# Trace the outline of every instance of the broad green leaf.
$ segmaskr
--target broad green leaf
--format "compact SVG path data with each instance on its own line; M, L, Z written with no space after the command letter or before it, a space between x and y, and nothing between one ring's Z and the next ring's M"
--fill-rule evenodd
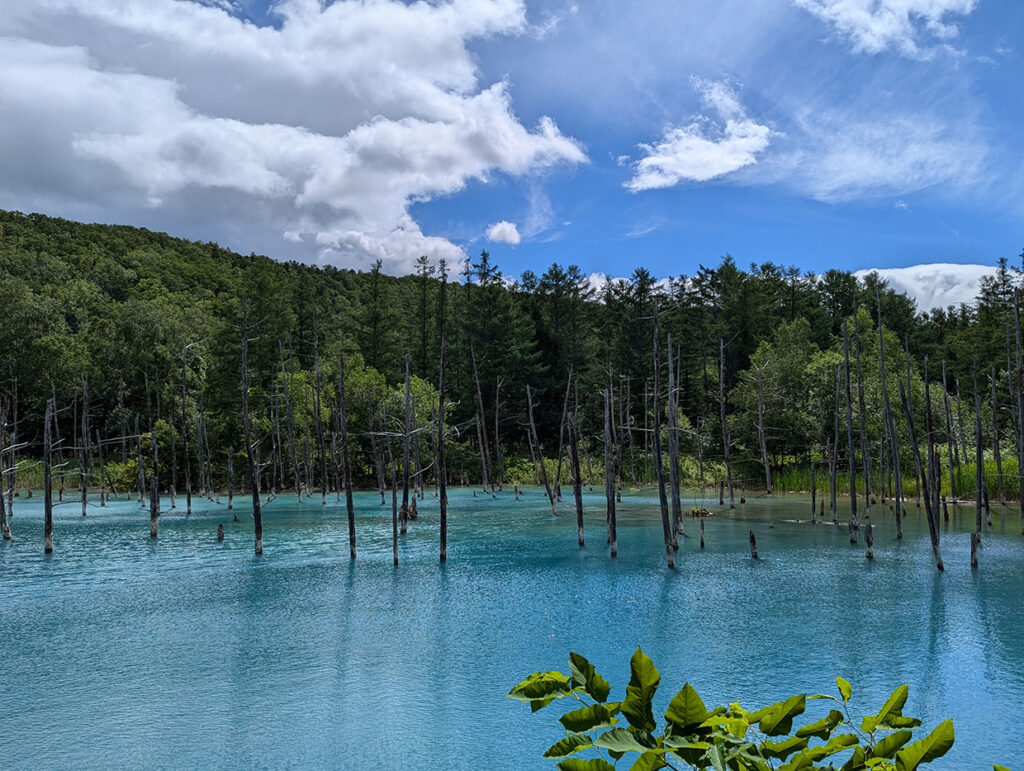
M591 705L567 713L558 720L569 732L584 732L599 728L609 727L614 724L615 720L612 713L602 704Z
M716 743L711 745L707 751L705 758L712 766L717 771L726 771L724 753L721 746Z
M792 721L795 716L804 712L806 705L806 697L803 693L791 697L782 702L777 703L768 708L759 721L761 731L769 736L775 736L789 733L792 727Z
M802 754L795 756L782 766L780 767L779 771L805 771L813 767L813 762L806 756Z
M905 747L898 752L896 758L898 771L912 771L920 765L941 757L952 747L955 737L953 722L951 719L942 723L937 727L926 737Z
M675 728L681 731L685 731L701 723L708 718L708 713L704 703L695 689L687 682L671 701L665 714L665 720Z
M921 720L916 718L904 716L890 716L886 721L886 726L892 728L918 728L921 724Z
M631 659L631 679L626 688L626 697L622 703L621 712L632 726L648 731L653 731L656 726L652 709L652 700L660 682L660 674L649 657L638 647Z
M843 701L846 702L850 699L852 693L852 689L850 684L847 680L840 676L837 676L836 681L839 691Z
M593 744L589 736L578 734L573 734L553 744L543 755L546 758L564 758L582 749L591 748Z
M629 731L623 728L614 728L598 736L594 743L596 746L618 752L627 752L631 751L643 753L649 749L649 748L640 743L636 737Z
M829 741L822 745L808 748L802 753L811 759L817 761L837 753L851 746L857 745L859 741L858 737L853 734L841 734L832 737Z
M874 731L878 725L886 725L886 721L893 717L900 717L908 696L909 691L908 686L904 684L893 691L882 707L876 715L865 717L862 722L862 730L869 733Z
M715 715L702 722L698 727L705 728L714 728L719 727L730 734L734 737L744 737L748 731L749 725L748 721L743 718L737 718L724 715Z
M834 728L842 722L843 718L843 714L837 710L830 710L828 715L814 722L800 728L796 731L795 736L800 737L817 737L823 739L827 739Z
M841 771L860 771L866 768L865 757L865 751L861 746L856 746L851 756L841 768Z
M615 767L603 759L587 759L571 758L560 762L555 766L561 771L615 771Z
M579 654L572 652L569 658L573 684L584 688L585 692L597 702L604 702L608 697L610 690L610 685L594 668L586 658Z
M887 736L874 744L871 755L878 758L892 758L898 750L906 744L912 737L912 732L908 730L901 730Z
M664 759L664 751L658 751L648 750L641 755L630 767L630 771L654 771L666 767L667 764Z
M808 739L797 737L791 737L777 742L768 740L763 743L763 748L764 754L771 758L783 760L795 752L802 750L808 746Z
M993 769L993 771L1011 771L1008 767L997 764L994 764Z
M525 702L540 701L551 698L557 698L568 695L571 691L570 677L556 671L534 673L517 685L508 693L508 697Z

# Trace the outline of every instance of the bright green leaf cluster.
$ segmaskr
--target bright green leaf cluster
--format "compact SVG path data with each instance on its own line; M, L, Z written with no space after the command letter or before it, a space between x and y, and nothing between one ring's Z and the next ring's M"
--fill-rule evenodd
M911 771L945 755L954 743L953 720L946 720L927 735L913 742L913 730L921 726L920 720L902 714L910 691L905 684L894 690L876 714L864 716L856 725L848 710L853 688L842 676L836 679L839 696L798 694L751 712L734 703L709 710L695 688L689 682L672 698L664 715L664 728L659 734L653 706L661 675L649 657L638 647L630 661L631 676L622 702L607 702L611 685L578 653L570 653L570 675L555 671L533 673L510 691L509 697L529 703L535 712L557 699L570 698L583 704L558 719L567 734L547 749L543 756L555 760L560 771L608 771L625 757L631 771L686 768L733 771ZM799 727L793 724L805 711L809 700L830 700L837 705L824 716Z

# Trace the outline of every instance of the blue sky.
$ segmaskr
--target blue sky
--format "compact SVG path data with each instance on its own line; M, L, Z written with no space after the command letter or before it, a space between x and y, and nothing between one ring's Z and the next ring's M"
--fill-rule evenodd
M509 275L574 262L586 272L623 275L642 264L659 276L688 274L729 252L742 264L769 260L807 270L892 268L936 264L944 267L890 275L925 305L971 296L978 268L1021 253L1024 209L1020 147L1023 5L1005 0L698 0L671 2L472 0L424 3L282 0L10 0L0 23L0 206L89 220L136 224L285 258L365 268L379 258L390 272L406 272L420 253L456 262L487 248ZM930 292L939 283L961 285L960 294Z

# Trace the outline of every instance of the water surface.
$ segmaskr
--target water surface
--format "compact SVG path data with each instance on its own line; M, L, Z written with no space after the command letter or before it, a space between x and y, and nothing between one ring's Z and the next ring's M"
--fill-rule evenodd
M806 499L758 499L706 522L706 549L693 536L682 540L675 573L665 570L655 500L648 492L627 494L620 508L619 558L606 556L602 495L587 494L587 548L579 550L569 498L553 518L541 493L532 489L517 503L509 491L494 500L460 489L451 494L448 564L437 561L437 505L430 492L400 546L400 566L391 565L391 511L372 493L357 494L358 560L349 561L344 503L279 498L265 510L265 555L256 558L245 500L237 500L238 524L222 504L199 500L191 518L180 509L164 511L157 542L148 538L148 514L131 500L93 507L83 520L76 501L57 508L54 555L43 554L40 499L15 501L14 544L0 544L0 757L8 768L117 767L553 768L539 756L562 732L551 709L536 715L504 695L526 673L565 666L570 649L590 657L621 697L631 652L640 644L662 671L661 707L689 679L709 703L736 698L752 708L795 692L831 691L837 673L852 681L857 705L872 713L896 684L912 684L907 710L930 726L947 717L956 719L957 745L936 768L982 768L993 761L1014 764L1024 733L1019 718L1024 690L1024 550L1017 511L996 508L977 572L968 568L973 509L958 510L942 535L946 574L933 569L923 516L910 514L903 543L895 542L892 517L876 507L875 561L869 563L840 528L783 521L810 518ZM749 529L756 531L761 561L748 557ZM220 521L228 537L215 541Z

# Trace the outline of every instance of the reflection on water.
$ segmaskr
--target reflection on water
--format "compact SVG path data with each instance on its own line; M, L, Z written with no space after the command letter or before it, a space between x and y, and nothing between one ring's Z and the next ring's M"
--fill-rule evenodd
M233 523L224 506L203 502L191 518L165 510L158 541L148 539L148 516L133 502L114 502L82 519L73 505L57 509L55 555L43 557L41 505L37 499L16 503L14 544L0 544L0 754L6 767L298 766L439 768L550 768L539 755L561 732L553 717L534 716L504 695L525 673L564 666L570 648L583 652L622 690L632 649L641 644L661 668L666 691L690 679L710 702L737 698L752 706L795 692L831 690L836 673L850 679L865 711L874 711L895 684L912 684L907 711L931 723L954 716L959 741L940 768L982 767L985 762L1011 762L1024 733L1017 719L1024 689L1024 623L1017 605L1024 589L1019 511L997 507L977 573L969 570L969 530L975 521L973 508L954 509L943 533L944 576L933 569L924 518L912 507L899 543L890 513L875 506L875 562L847 543L846 529L788 521L810 517L806 499L752 500L733 514L707 519L705 551L694 536L683 539L675 573L665 571L654 496L627 494L619 511L619 560L606 557L602 497L588 494L587 548L578 550L570 501L555 519L538 491L493 499L452 492L448 564L437 564L437 505L429 493L400 548L401 565L392 567L390 510L371 494L357 495L359 558L349 561L344 504L278 500L266 509L264 556L254 557L250 521ZM761 561L750 560L746 532L756 530ZM226 540L216 543L217 523L225 523Z

